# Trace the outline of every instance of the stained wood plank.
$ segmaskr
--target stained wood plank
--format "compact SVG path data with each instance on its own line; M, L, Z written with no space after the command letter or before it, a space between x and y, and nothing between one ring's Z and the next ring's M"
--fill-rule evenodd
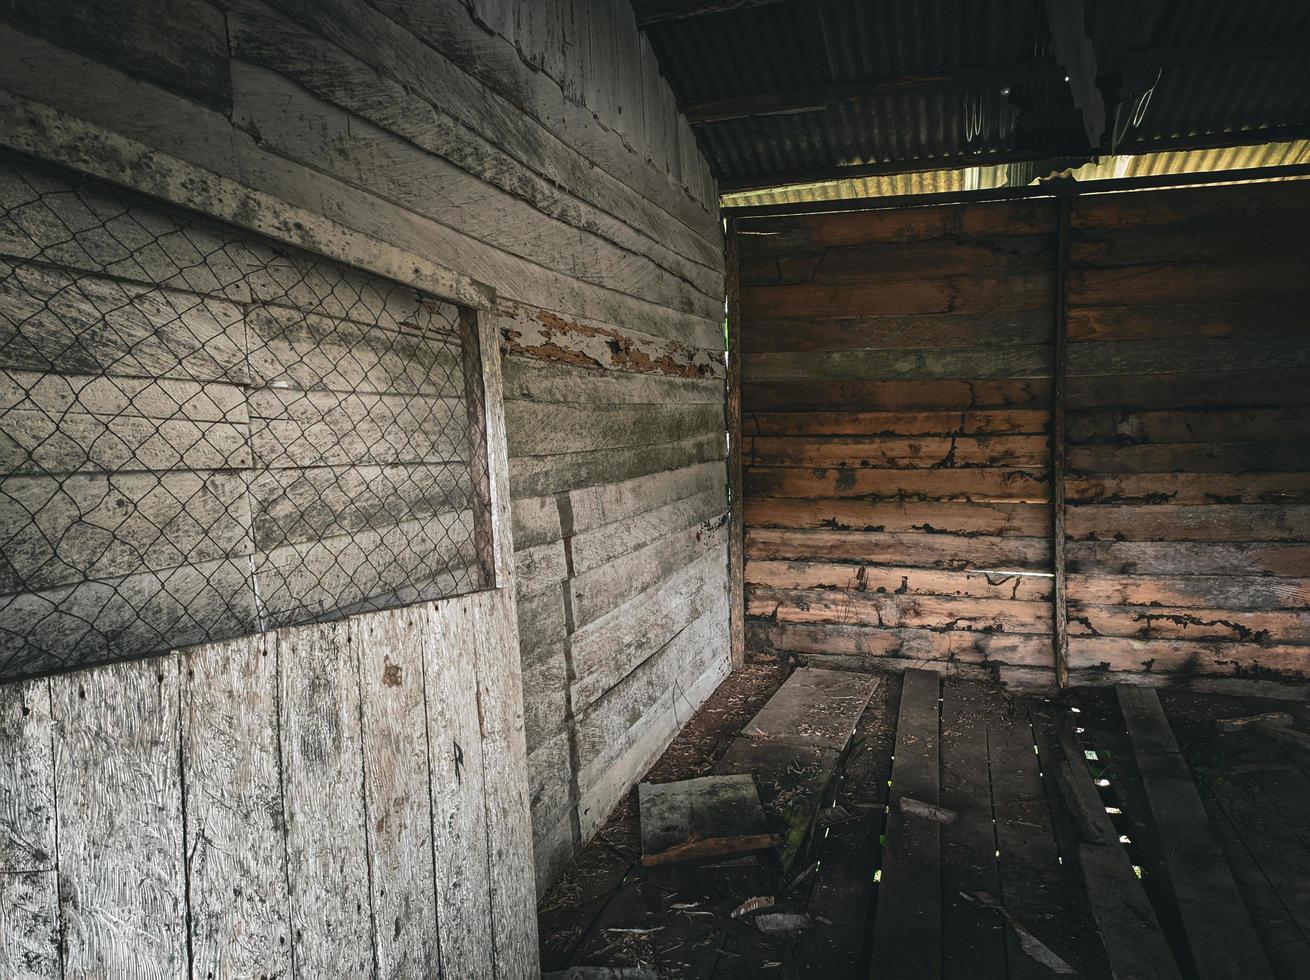
M748 593L746 614L779 623L823 622L884 628L910 627L995 633L1025 633L1049 635L1051 631L1050 603L937 596L911 596L827 593L804 590L786 590L752 587Z
M991 571L1009 572L1025 570L1041 571L1050 566L1050 541L1042 538L977 537L938 535L910 532L881 532L752 528L747 531L746 554L749 559L814 559L861 560L885 564L908 564L922 567L960 570L974 568Z
M369 973L374 969L373 928L365 825L368 818L364 796L358 652L348 644L346 623L339 622L279 630L276 635L280 693L279 714L287 861L296 970L311 973Z
M940 801L939 772L939 676L931 671L907 670L902 689L883 864L874 935L873 972L874 976L928 978L941 976L941 876L940 826L936 821L904 811L901 801L907 798L936 807Z
M437 915L430 772L421 636L427 621L425 610L413 606L349 620L347 643L358 652L364 792L367 808L366 840L374 926L373 945L379 976L434 975L440 968L439 924Z
M1050 508L1034 504L951 502L874 502L861 499L822 499L754 497L746 503L746 517L751 526L797 529L816 528L894 532L919 531L930 533L1035 536L1044 536L1050 532Z
M1273 975L1219 846L1215 840L1195 786L1154 689L1118 686L1116 692L1167 868L1200 977L1253 977Z
M839 466L814 468L788 467L748 467L743 475L747 497L825 498L830 497L904 498L919 500L945 500L1041 503L1049 500L1050 487L1048 474L1044 470L989 467L916 469L863 468ZM1098 483L1092 491L1104 489Z
M642 783L639 787L642 841L642 863L649 866L681 861L730 856L775 846L780 839L768 830L753 777L745 774L734 776L715 775L663 784Z
M432 780L432 828L436 889L435 911L441 934L441 963L444 976L493 977L491 900L486 810L482 802L486 781L474 635L475 614L468 597L427 606L428 623L424 631L422 669L426 703L430 776Z
M513 587L477 593L469 602L474 605L477 631L474 638L477 675L477 695L483 734L484 796L489 844L489 873L496 977L512 978L533 974L537 969L538 945L535 890L531 851L532 835L530 818L517 628Z
M181 768L185 775L184 796L188 838L186 910L192 968L207 974L290 976L293 952L277 707L279 675L276 641L270 633L198 647L181 656Z
M187 907L179 741L179 664L175 657L114 665L51 679L51 693L60 875L60 914L64 972L73 975L188 976L186 923L178 911Z
M52 978L62 976L56 864L54 770L49 682L44 679L0 687L0 972L21 978Z
M753 560L746 565L746 581L748 585L782 589L813 589L860 593L907 595L932 595L986 598L1005 598L1023 601L1044 601L1050 598L1050 576L1047 572L1026 574L993 572L943 571L891 565L885 566L856 562Z

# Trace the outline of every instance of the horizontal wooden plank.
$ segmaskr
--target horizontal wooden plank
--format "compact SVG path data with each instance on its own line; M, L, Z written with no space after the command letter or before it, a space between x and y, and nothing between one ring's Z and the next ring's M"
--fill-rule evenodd
M726 474L723 466L716 461L692 465L674 470L643 475L616 483L587 487L570 492L569 500L573 515L573 527L575 535L645 513L663 505L711 490L725 492ZM516 527L515 542L519 542L519 534ZM521 505L515 501L516 511Z
M56 415L40 410L13 409L0 412L0 473L13 474L138 471L242 469L252 464L247 422L191 421L179 407L174 417L152 418L140 416L71 411Z
M1070 635L1079 635L1251 643L1263 646L1295 645L1302 646L1310 644L1310 612L1282 610L1242 611L1188 607L1105 605L1071 602L1068 615Z
M254 390L248 399L252 416L250 440L256 462L261 466L293 468L355 464L437 463L468 459L467 407L463 399L408 395L376 395L268 388Z
M1075 473L1215 473L1247 471L1264 472L1290 470L1310 470L1310 440L1211 443L1197 442L1117 446L1077 446L1068 448L1068 468Z
M743 474L746 497L833 498L855 497L1041 503L1049 500L1049 479L1043 470L1006 468L872 469L844 467L797 468L748 467Z
M986 633L908 628L871 630L862 626L823 624L778 624L748 619L749 647L753 650L899 661L906 666L919 666L918 661L947 661L965 664L1005 664L1050 668L1053 656L1051 637L1028 634Z
M0 252L35 251L37 261L0 261L0 365L16 369L179 379L198 382L219 380L239 383L248 380L242 309L226 299L76 272L41 263L59 259L37 250L41 231L23 232L0 233ZM61 237L70 237L66 224Z
M1069 509L1065 518L1065 532L1073 539L1191 541L1310 541L1310 505L1228 505L1212 504L1200 506L1172 505L1113 505L1077 506Z
M660 538L640 549L585 573L570 578L568 587L571 591L574 626L579 628L597 619L660 582L671 577L680 569L698 560L703 553L721 551L727 539L726 521L721 517Z
M1040 536L1051 533L1052 521L1049 507L1042 504L892 501L879 502L861 499L820 499L749 497L744 503L747 527L812 528L895 532L914 531L937 534L973 534Z
M1068 595L1071 602L1111 605L1142 605L1196 608L1220 608L1230 610L1276 609L1310 609L1310 578L1228 575L1194 576L1151 575L1147 576L1082 574L1073 574L1068 577Z
M667 470L675 470L724 458L725 441L721 432L685 441L613 450L603 450L547 456L515 457L510 460L511 491L514 498L568 491L630 479Z
M1110 443L1119 444L1213 442L1264 440L1310 440L1310 410L1304 406L1290 406L1281 408L1209 409L1182 411L1142 411L1128 412L1120 410L1085 411L1070 413L1068 420L1068 436L1070 444Z
M1043 378L1031 379L1012 379L913 381L820 381L742 382L743 412L784 411L893 411L917 409L951 411L1000 408L1030 408L1048 405L1050 401L1050 380Z
M1051 376L1053 360L1050 346L1038 344L1000 348L961 348L924 351L823 351L744 354L742 362L742 383L780 380L813 381L872 380L876 381L930 379L969 380L1044 378Z
M1074 541L1067 545L1068 565L1070 572L1180 575L1268 575L1290 577L1301 576L1310 565L1310 543L1149 542L1120 542Z
M1310 472L1280 472L1235 474L1212 472L1195 473L1128 473L1070 477L1067 486L1067 499L1071 504L1086 503L1111 504L1122 503L1171 504L1310 504Z
M1067 322L1068 338L1075 342L1102 341L1192 341L1225 338L1253 340L1295 336L1304 329L1295 316L1290 315L1286 302L1256 299L1191 304L1100 306L1069 309Z
M1043 570L1050 560L1050 541L1044 538L941 535L916 533L868 532L820 530L788 530L748 528L746 536L746 556L752 559L794 560L801 559L831 559L957 570L976 569L1002 571Z
M1112 637L1070 636L1069 641L1069 662L1071 668L1190 676L1203 674L1234 677L1246 676L1304 678L1310 673L1310 648L1303 646L1279 646L1263 647L1257 644L1216 642L1210 643L1176 640L1147 640Z
M13 477L0 480L0 522L8 531L0 573L0 594L68 585L89 578L110 578L145 570L162 570L184 564L252 554L250 505L244 475L231 471L184 472L83 474L60 477L45 476Z
M662 375L636 375L632 373L593 369L528 357L510 356L502 360L506 402L519 399L554 403L678 405L722 405L725 385L720 378L696 379Z
M751 319L742 330L742 348L745 353L868 350L943 349L1044 344L1052 341L1053 319L1048 311L1032 310L998 314L945 314L862 316L838 319L815 316L799 320Z
M258 621L248 559L225 559L124 576L0 598L0 681L75 667L83 667L218 638L242 635L257 630Z
M1032 272L1054 275L1052 237L1046 233L959 240L916 242L874 242L812 249L798 248L779 250L756 244L743 248L740 273L742 286L813 283L818 284L904 280L911 277L938 278L949 276L995 276Z
M514 457L544 456L681 441L721 431L723 426L723 407L715 405L665 405L653 412L649 407L622 405L567 405L513 400L505 403L505 411L509 453Z
M766 286L743 286L741 290L741 314L743 318L832 317L950 313L970 314L1049 309L1054 297L1054 276L1044 272L984 277L946 276L935 278L888 280L879 283L813 284Z
M380 530L407 520L419 520L470 507L473 491L469 465L462 463L322 466L302 469L258 469L249 478L249 495L256 547L263 550L371 529Z
M811 590L785 590L751 586L746 597L747 615L782 623L821 623L886 628L924 628L941 630L1049 634L1051 626L1051 608L1050 603L964 597L907 595Z
M1054 233L1056 217L1054 206L1048 201L1020 201L1014 202L876 210L750 218L744 222L744 249L754 246L782 251L803 247L838 246L878 241L909 242L939 239L957 240L991 236Z
M1076 342L1068 345L1068 372L1070 376L1165 375L1182 373L1303 369L1310 367L1310 352L1301 338L1272 337L1255 340L1221 338L1202 341L1176 341ZM1071 401L1070 407L1079 407Z
M1217 277L1230 274L1224 266L1236 260L1243 262L1259 259L1276 265L1304 251L1309 242L1302 233L1302 226L1294 213L1270 214L1263 222L1255 223L1245 220L1191 221L1171 226L1140 226L1129 229L1080 229L1070 235L1070 265L1076 269L1103 269L1192 263L1209 264Z
M1049 428L1049 413L1042 410L1011 409L990 411L848 412L749 412L742 419L742 435L796 436L801 435L828 436L848 435L861 436L989 435L1042 434Z
M707 553L672 576L574 633L571 641L575 678L573 682L573 705L576 712L593 703L689 624L712 608L726 608L727 568L723 551Z
M1072 411L1103 408L1180 410L1197 407L1232 409L1262 406L1282 407L1310 404L1310 370L1288 367L1269 369L1248 369L1236 362L1211 371L1188 371L1175 374L1143 373L1139 375L1106 375L1094 377L1071 376L1068 380L1068 408Z
M260 553L254 562L263 616L278 627L299 623L340 618L364 611L406 605L471 592L483 585L476 561L472 512L467 510L398 523L379 529L366 528L350 533L299 543L278 546Z
M1152 225L1174 226L1193 221L1233 220L1288 216L1310 210L1305 187L1298 182L1279 182L1176 189L1147 194L1131 192L1078 198L1073 213L1073 228L1078 229L1101 228L1133 228Z
M671 533L678 533L701 524L707 530L726 513L728 505L724 491L716 488L678 500L613 525L604 525L572 536L570 543L573 573L582 574L643 548Z
M1051 588L1051 575L1043 573L995 573L926 569L906 566L887 566L858 562L752 560L745 563L745 581L746 585L782 589L808 589L913 595L934 595L1040 601L1049 600Z
M246 318L251 370L258 385L358 393L407 394L460 398L464 395L462 356L458 335L449 331L458 324L449 324L429 311L410 290L414 300L406 323L380 322L359 323L354 320L273 306L251 308Z
M82 413L164 420L181 417L196 422L244 423L248 420L244 387L224 382L198 382L165 378L123 377L107 374L66 374L0 369L0 409L42 412L52 416Z
M743 463L752 466L826 468L846 467L858 468L881 467L910 468L999 467L1040 467L1049 463L1050 451L1046 435L984 435L980 436L867 437L773 436L744 436Z

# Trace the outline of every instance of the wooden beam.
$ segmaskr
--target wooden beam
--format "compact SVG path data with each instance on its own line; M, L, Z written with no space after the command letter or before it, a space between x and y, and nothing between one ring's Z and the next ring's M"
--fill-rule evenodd
M916 814L917 808L906 809L902 802L908 799L936 808L940 801L939 766L939 674L926 670L905 670L899 713L887 826L873 948L874 975L880 979L913 978L928 980L941 976L941 826L936 820Z
M1200 978L1219 980L1273 977L1265 953L1220 847L1214 837L1200 796L1154 689L1120 686L1115 689L1178 908Z
M730 218L726 221L727 331L726 427L729 434L729 442L727 487L729 499L730 652L733 669L744 663L745 647L744 553L744 515L742 449L741 338L738 233L736 219Z
M634 0L633 4L638 26L644 28L652 24L673 20L685 19L769 5L781 0Z
M1067 624L1065 530L1066 429L1065 404L1067 385L1067 320L1068 274L1072 201L1070 195L1057 198L1058 218L1057 232L1053 378L1052 389L1052 435L1051 442L1052 464L1053 553L1053 625L1054 663L1058 687L1068 687L1068 633Z

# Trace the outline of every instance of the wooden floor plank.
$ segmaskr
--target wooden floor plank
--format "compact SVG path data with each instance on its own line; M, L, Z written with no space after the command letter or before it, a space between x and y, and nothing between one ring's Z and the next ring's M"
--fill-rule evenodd
M940 825L935 819L912 815L903 808L907 798L934 807L939 805L939 675L932 671L910 670L905 672L899 715L886 838L873 948L872 975L881 980L904 978L928 980L941 977L941 876Z
M1097 792L1070 721L1063 722L1048 711L1030 713L1044 770L1054 768L1066 811L1080 829L1071 849L1083 879L1087 899L1112 976L1117 980L1180 980L1181 975L1157 918Z
M942 828L943 928L943 976L981 979L1007 976L1004 921L970 897L981 891L994 896L1000 894L988 759L986 718L980 708L988 693L979 682L948 680L944 683L941 731L941 806L955 814L954 819Z
M1198 973L1202 980L1251 980L1274 975L1223 854L1210 827L1204 807L1154 689L1120 686L1116 691L1146 795Z

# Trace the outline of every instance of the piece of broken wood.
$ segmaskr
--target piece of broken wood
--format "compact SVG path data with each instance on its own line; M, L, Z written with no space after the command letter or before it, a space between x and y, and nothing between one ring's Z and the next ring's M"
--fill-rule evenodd
M779 836L769 831L753 776L744 775L710 776L662 784L643 783L638 787L642 844L642 864L652 866L681 861L715 858L772 848L779 843Z
M780 912L781 913L769 913L758 916L753 920L756 927L760 932L768 934L797 932L814 927L814 923L809 914Z
M1293 722L1293 718L1290 713L1282 711L1273 711L1249 716L1219 719L1215 722L1219 731L1227 733L1240 731L1261 722L1290 726Z
M956 817L956 813L949 809L915 799L904 795L899 802L901 811L906 815L930 820L943 825L948 825L953 822Z

